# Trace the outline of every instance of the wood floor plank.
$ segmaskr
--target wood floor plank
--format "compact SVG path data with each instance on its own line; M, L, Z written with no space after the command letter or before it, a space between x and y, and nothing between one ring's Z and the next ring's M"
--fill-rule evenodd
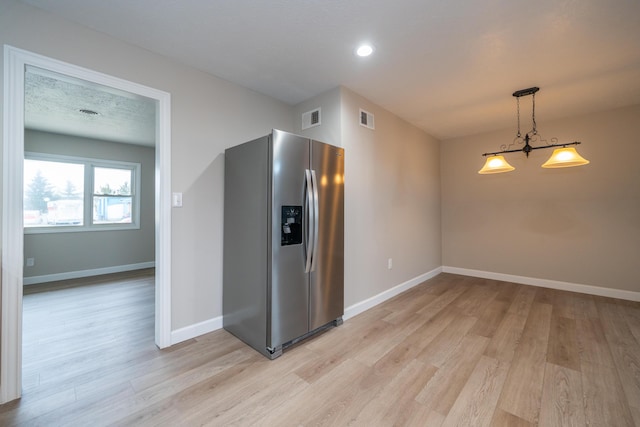
M108 387L100 387L95 390L96 392L89 395L75 394L79 398L72 404L58 406L53 410L30 420L23 425L46 426L69 426L82 425L76 421L80 418L88 418L88 414L95 414L95 408L101 408L107 401L117 401L134 398L135 393L127 383L115 385ZM103 418L93 422L92 426L106 425L114 421L107 418ZM23 423L14 424L20 427ZM74 410L68 410L71 406Z
M632 413L632 418L634 419L635 423L636 426L640 426L640 404L636 404L638 405L631 406L630 409Z
M475 324L477 320L476 318L462 315L458 316L430 342L424 348L416 357L426 363L438 367L442 367L446 362L454 351L458 348L460 343Z
M635 425L617 372L615 368L607 366L588 363L582 363L582 369L581 373L583 389L585 418L586 421L589 426L611 426L622 427Z
M579 353L582 367L584 363L614 367L614 363L610 348L607 341L601 324L600 319L576 319L576 332L579 349Z
M380 334L392 327L392 325L382 320L378 320L368 324L364 323L354 330L349 333L352 339L342 341L339 343L319 347L316 342L310 348L316 351L319 357L311 359L305 364L296 370L296 374L309 383L313 383L341 364L350 352L359 350L364 346L372 345L377 342L377 339ZM344 337L348 331L338 329L334 331L329 331L325 334L328 339L332 337Z
M534 424L520 418L499 408L497 408L494 414L491 424L492 427L534 427L538 424Z
M277 402L271 395L276 393L285 395L277 398L285 401L301 390L307 388L308 384L295 375L295 370L301 366L308 360L315 357L314 352L302 346L290 350L288 359L266 360L260 355L255 359L249 361L241 372L236 373L232 372L217 379L213 378L184 391L180 396L175 396L172 400L174 406L180 409L181 418L191 417L203 419L207 416L211 419L222 417L228 419L247 415L247 405L259 406ZM286 391L280 388L280 379L285 377L291 386ZM258 416L259 413L252 412L251 416ZM211 394L210 390L217 390Z
M411 316L407 317L400 322L394 325L395 326L396 334L404 336L408 336L424 326L428 321L438 314L438 312L432 311L430 312L421 312L415 313Z
M257 358L257 354L252 354L244 349L240 349L207 363L203 368L190 370L165 381L136 393L133 397L105 402L99 407L93 409L93 413L84 415L74 420L77 424L89 424L93 418L104 419L125 418L135 414L143 414L138 417L143 420L150 409L158 410L156 404L160 404L160 408L165 408L169 402L177 396L182 396L182 392L188 392L204 383L209 387L209 383L226 372L237 374L238 367L243 362L251 361L251 357Z
M542 287L537 289L536 295L533 301L539 304L545 304L553 307L556 301L554 296L557 291L553 289Z
M338 368L294 397L285 405L273 409L261 420L261 424L267 426L284 425L339 425L334 421L343 415L344 411L355 410L350 404L356 399L361 404L365 404L379 389L370 387L362 387L362 379L372 374L372 369L348 358ZM291 408L299 408L295 411L291 411ZM360 412L361 407L357 412L354 417Z
M525 326L527 317L507 312L490 341L485 352L486 356L506 362L511 362Z
M524 286L515 283L499 281L497 284L498 294L495 299L498 301L506 302L510 306L517 294L519 289Z
M397 328L391 328L383 330L375 340L370 340L367 344L363 343L359 348L354 351L353 358L358 361L370 367L374 366L378 361L384 357L405 339L407 339L405 335L399 332ZM415 313L414 317L418 318L422 316ZM422 325L428 320L422 319Z
M582 387L582 381L580 372L561 366L550 363L546 363L539 424L541 426L573 426L577 427L586 425L584 411Z
M403 368L397 376L393 377L350 423L354 425L377 425L381 426L404 425L408 421L415 397L433 376L438 369L414 359Z
M537 423L539 413L543 381L552 308L549 304L533 303L522 334L521 341L516 350L499 402L500 408L532 423Z
M502 321L511 303L495 299L485 304L485 308L480 314L476 323L470 332L474 334L484 336L489 338L493 337L495 332Z
M415 358L420 352L452 322L458 317L455 311L446 311L437 315L424 324L424 326L405 338L386 354L375 363L374 368L376 374L384 376L392 376L396 374L411 360Z
M416 401L428 407L445 416L447 415L482 355L488 343L489 338L472 335L466 335L444 365L437 371L433 377L416 397Z
M527 317L536 296L537 288L530 286L522 286L518 291L513 301L508 310L508 312L514 314L522 316Z
M187 349L175 354L175 356L180 356L174 363L168 363L158 360L155 363L156 367L150 366L146 367L138 366L138 371L144 374L137 374L133 372L128 373L131 385L136 391L141 391L163 382L168 378L193 369L200 368L209 361L217 359L235 351L246 348L241 342L225 331L215 331L218 338L214 349L209 343L195 342Z
M637 405L640 400L640 345L631 332L628 327L627 320L624 313L624 307L617 304L603 303L599 303L598 308L602 322L603 330L611 351L615 366L617 370L629 405Z
M572 295L573 301L575 318L579 319L598 318L599 316L595 302L592 296L584 294L573 293Z
M13 412L7 411L0 414L0 425L5 426L16 425L26 425L33 422L33 420L40 418L48 414L62 406L67 406L76 402L76 396L74 388L70 387L55 393L51 393L45 398L20 402L20 411Z
M557 316L555 314L555 307L554 305L550 328L549 339L546 361L576 371L580 371L580 360L579 349L576 330L576 323L574 319Z
M638 343L640 343L640 308L627 306L623 308L625 318L627 322L629 328Z
M434 295L441 295L448 290L453 287L459 282L462 281L462 277L458 275L450 274L440 274L429 280L425 282L426 287L423 292Z
M281 406L304 390L310 385L294 374L286 374L277 382L255 390L255 394L247 394L242 398L233 399L237 404L233 406L225 406L225 410L221 411L217 399L208 399L196 407L190 408L187 412L180 410L172 419L177 424L181 423L189 425L210 425L229 426L233 425L244 426L252 426L259 425L263 418L266 411ZM158 425L165 422L165 418L161 415L144 421L150 425ZM256 401L261 402L256 405Z
M144 406L137 406L127 411L126 416L122 418L124 425L137 424L151 424L157 420L167 425L177 425L183 419L191 417L202 419L215 419L222 416L229 417L242 417L246 411L243 405L244 401L255 403L254 398L260 401L269 399L268 389L278 384L273 381L273 377L280 379L287 376L307 359L314 356L312 352L302 347L297 348L289 353L290 358L270 361L245 345L246 358L229 369L214 371L212 375L207 375L184 384L176 393L160 396ZM149 391L156 392L162 387L163 382L136 394L140 395L148 395ZM164 414L174 408L179 409L177 413ZM297 381L295 385L306 385L302 382ZM294 382L287 383L295 389ZM220 360L219 364L225 360Z
M478 427L490 425L509 367L508 363L482 356L456 400L442 426L446 427L457 426L471 426Z
M446 291L438 296L435 300L426 305L422 309L418 310L418 314L429 314L433 316L438 313L453 302L465 292L470 288L466 282L460 282L453 285Z
M444 416L435 411L431 410L415 401L410 403L410 409L408 410L407 417L404 424L394 424L394 426L415 427L423 427L427 426L432 427L440 427L444 421Z
M471 287L459 297L455 300L454 304L464 315L478 317L486 309L487 305L497 297L498 293L497 287L494 281L488 280L484 280L476 286Z
M387 309L393 311L383 319L388 322L394 324L398 324L404 322L409 318L414 317L416 312L439 297L436 295L428 294L424 292L420 293L413 292L415 293L409 298L399 298L396 300L392 300L388 306L387 304ZM416 288L413 288L409 291L413 291Z
M394 319L394 323L397 327L397 333L406 336L410 335L420 328L422 328L426 322L438 315L442 311L446 309L457 297L468 288L455 285L438 295L428 294L436 297L430 301L425 303L423 307L414 312L407 312L402 316L398 316Z
M579 316L576 312L576 306L573 294L575 293L566 291L558 290L551 290L550 294L553 308L553 312L554 316L566 318L570 319L574 319Z

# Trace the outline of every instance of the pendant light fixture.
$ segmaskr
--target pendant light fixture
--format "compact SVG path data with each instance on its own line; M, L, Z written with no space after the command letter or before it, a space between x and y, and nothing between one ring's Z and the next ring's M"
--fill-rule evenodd
M559 168L585 165L590 162L579 155L574 146L581 144L578 141L561 144L557 144L557 138L551 138L552 143L539 146L533 146L529 143L535 142L539 139L546 143L538 134L535 116L535 95L539 90L538 86L515 91L513 94L517 101L517 121L518 129L517 134L512 143L507 146L503 144L501 147L501 151L483 154L487 159L485 165L477 172L480 174L489 174L507 172L516 169L507 162L501 154L517 152L524 152L528 158L530 151L541 149L552 148L556 148L551 156L542 166L544 168ZM532 95L532 130L522 135L520 127L520 97ZM517 144L524 144L522 148L510 149Z
M511 171L515 169L513 166L508 163L502 155L493 155L488 157L486 162L482 169L477 173L482 174L499 173Z

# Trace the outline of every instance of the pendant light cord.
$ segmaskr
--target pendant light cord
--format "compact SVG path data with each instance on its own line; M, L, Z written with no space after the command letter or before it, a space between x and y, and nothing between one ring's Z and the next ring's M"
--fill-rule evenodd
M519 97L516 97L517 103L517 130L518 128L517 134L517 138L520 138L521 136L520 123L520 112Z
M532 118L533 128L532 133L533 135L537 135L537 126L535 116L535 91L532 95Z

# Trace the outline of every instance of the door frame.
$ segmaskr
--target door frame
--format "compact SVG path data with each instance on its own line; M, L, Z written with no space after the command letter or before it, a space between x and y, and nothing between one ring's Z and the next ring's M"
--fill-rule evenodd
M4 45L4 67L2 213L1 297L0 360L0 404L21 397L22 365L23 251L24 245L22 208L23 202L24 122L24 74L26 65L33 66L144 96L157 101L156 123L155 178L155 261L156 265L155 288L155 343L160 348L171 346L171 125L170 95L169 93L9 46Z

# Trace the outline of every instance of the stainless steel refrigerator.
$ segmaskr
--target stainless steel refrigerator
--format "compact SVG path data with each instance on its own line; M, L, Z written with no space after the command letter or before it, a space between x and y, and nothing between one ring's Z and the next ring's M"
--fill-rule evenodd
M342 324L344 305L344 149L279 130L273 130L270 135L225 150L225 159L223 298L223 327L261 353L272 359L282 354L283 348L329 326Z

